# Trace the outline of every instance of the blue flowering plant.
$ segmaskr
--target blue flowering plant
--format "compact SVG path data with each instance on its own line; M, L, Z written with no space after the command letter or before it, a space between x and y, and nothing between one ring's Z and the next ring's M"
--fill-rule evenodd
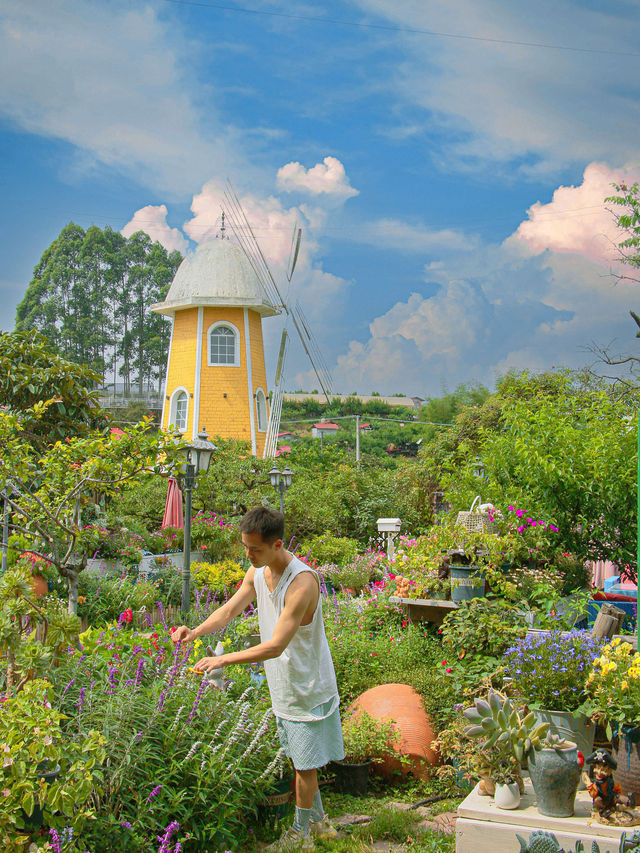
M505 674L513 680L514 691L530 708L559 711L578 712L586 699L586 682L594 660L598 657L604 641L593 637L588 632L575 630L564 634L559 631L529 634L505 651L503 658Z

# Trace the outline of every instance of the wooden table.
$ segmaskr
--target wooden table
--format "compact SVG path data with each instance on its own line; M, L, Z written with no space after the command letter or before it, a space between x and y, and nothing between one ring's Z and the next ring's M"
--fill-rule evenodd
M533 830L538 829L553 833L562 847L567 851L575 851L575 842L582 839L586 851L591 851L591 842L596 841L600 848L600 853L618 853L621 835L624 830L618 827L604 826L591 819L591 799L586 791L578 791L575 806L575 815L570 818L553 818L540 815L535 806L535 799L530 780L526 777L524 795L517 810L501 810L496 807L493 798L478 795L476 787L458 807L456 826L456 853L518 853L520 847L516 833L527 841ZM625 831L630 835L634 828L629 828Z
M392 603L398 603L402 605L409 621L413 623L427 621L437 625L441 624L445 618L452 610L457 609L457 604L452 601L443 600L417 599L393 596L389 598Z

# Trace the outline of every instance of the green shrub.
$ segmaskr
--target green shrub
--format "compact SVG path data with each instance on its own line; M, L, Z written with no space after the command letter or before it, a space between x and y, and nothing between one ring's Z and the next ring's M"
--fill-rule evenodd
M199 562L191 564L191 574L195 587L201 590L206 588L215 593L233 593L244 577L245 571L237 562L228 559L217 563L207 563Z
M239 534L236 527L214 512L199 512L192 518L192 541L196 547L201 548L210 562L217 562L234 558L240 556L242 552Z
M296 550L300 554L305 556L308 554L310 558L320 564L336 564L340 566L354 560L358 550L358 544L355 540L344 537L333 536L329 531L300 543Z

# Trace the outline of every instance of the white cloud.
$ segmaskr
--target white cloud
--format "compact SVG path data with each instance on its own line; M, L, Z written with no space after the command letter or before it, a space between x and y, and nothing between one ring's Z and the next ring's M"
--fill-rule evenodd
M432 296L416 294L401 300L371 322L366 340L352 340L338 358L334 373L336 387L438 395L444 382L451 388L462 382L480 381L490 386L510 368L546 369L553 364L579 367L594 360L588 346L594 343L604 346L614 341L614 349L632 351L635 345L635 328L627 315L637 296L633 287L603 275L602 267L584 256L548 251L536 256L509 241L501 246L486 246L425 268L425 280L437 286Z
M378 15L396 26L427 33L384 33L387 44L392 40L401 46L405 60L384 66L395 105L381 133L402 135L407 125L413 130L420 119L425 135L439 130L444 139L438 153L449 167L485 170L488 164L509 164L507 176L541 176L568 165L606 159L620 164L638 158L638 96L640 92L635 56L640 35L640 20L637 15L620 13L613 3L578 7L572 0L526 5L500 0L461 0L453 5L447 0L354 0L366 13ZM544 44L566 45L578 50L545 49ZM404 102L405 110L399 108L398 97Z
M605 207L604 199L615 194L612 184L632 183L640 177L640 170L627 169L613 169L602 163L591 163L585 168L582 185L567 187L561 186L554 191L552 201L547 204L536 203L528 209L529 220L523 221L514 235L522 241L535 253L550 249L556 252L581 254L598 262L609 264L617 258L616 246L624 237L623 233L618 229L613 214Z
M279 169L277 175L277 182L280 189L287 192L302 191L315 196L324 195L336 197L342 201L359 194L359 191L351 186L343 165L336 157L326 156L322 163L318 163L307 170L298 162L291 162L286 164Z
M467 251L478 247L478 239L455 229L434 230L423 224L414 224L391 218L382 218L376 221L363 224L357 229L349 233L349 239L371 245L398 250L405 252L432 252L436 250L446 251L450 250Z
M190 66L197 54L195 44L186 42L178 27L161 21L151 4L135 8L123 3L96 4L82 0L61 0L55 3L24 3L19 0L5 0L0 28L0 113L24 131L64 140L84 152L79 162L104 164L135 176L136 180L161 189L165 193L178 194L199 185L210 171L210 164L216 161L221 171L232 171L242 152L240 135L217 115L215 99L210 97L207 106L207 131L194 99L197 90L190 79Z
M185 254L189 247L189 243L179 229L168 225L166 219L168 211L165 204L156 206L148 205L136 211L133 217L121 230L123 236L128 237L138 231L144 231L152 240L160 242L167 251L171 252L176 250Z

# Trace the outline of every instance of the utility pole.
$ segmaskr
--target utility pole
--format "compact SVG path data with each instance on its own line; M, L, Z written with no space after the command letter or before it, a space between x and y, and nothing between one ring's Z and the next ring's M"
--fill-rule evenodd
M355 417L356 421L356 461L358 468L360 463L360 416L358 413Z

